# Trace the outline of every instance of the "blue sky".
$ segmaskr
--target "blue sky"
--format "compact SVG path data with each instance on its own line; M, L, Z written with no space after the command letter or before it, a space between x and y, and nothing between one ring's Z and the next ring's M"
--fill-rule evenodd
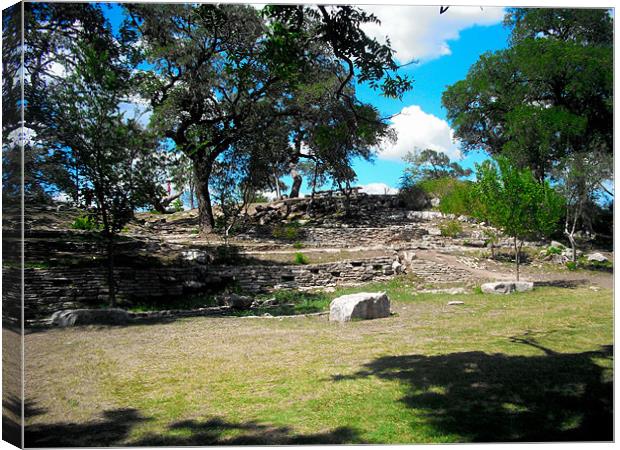
M444 15L439 15L437 6L363 6L382 21L381 26L370 26L364 31L380 40L388 35L401 64L416 59L417 63L408 66L401 71L414 78L413 90L405 95L401 101L385 98L366 86L358 86L358 95L361 100L376 105L384 116L402 113L393 119L393 125L399 136L395 145L387 144L378 151L378 156L373 163L360 160L355 162L354 168L358 176L358 185L370 185L369 191L382 192L386 187L397 187L405 165L401 160L406 151L416 148L432 148L443 151L456 161L461 158L457 143L451 142L451 131L446 119L446 112L441 105L441 95L447 86L465 77L470 66L485 52L506 48L508 32L501 23L504 9L488 7L451 7ZM111 9L103 8L113 26L117 28L121 20L121 8L114 4ZM483 153L477 152L462 158L460 163L469 168L486 157ZM302 192L309 190L304 182Z

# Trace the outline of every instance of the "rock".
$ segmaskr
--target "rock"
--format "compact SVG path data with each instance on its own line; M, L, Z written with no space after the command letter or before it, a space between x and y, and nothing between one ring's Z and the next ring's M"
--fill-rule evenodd
M597 292L601 289L599 287L595 286L589 286L589 289L593 291Z
M566 263L569 259L568 257L562 254L560 255L551 255L551 262L555 263L556 264L562 264Z
M595 253L594 253L587 255L587 261L606 262L610 260L602 254L597 252Z
M564 256L568 259L572 259L573 256L572 249L568 248L566 248L562 250L562 256ZM575 251L577 257L581 256L583 253L582 251L578 250Z
M380 292L376 293L360 293L347 295L336 298L330 303L329 321L346 322L355 319L371 319L388 317L390 313L390 302L385 292Z
M462 305L465 303L461 301L451 301L446 305L450 306L457 305Z
M83 325L123 325L127 323L130 317L127 311L120 309L76 309L74 310L66 310L56 311L51 317L51 324L61 327L67 327Z
M234 309L248 309L252 305L253 301L252 297L239 295L234 293L232 294L228 294L223 297L223 301L224 305L228 306Z
M207 258L206 252L202 251L192 250L188 250L190 251L184 251L180 254L182 254L182 258L187 261L194 261L199 263L203 263L206 262Z
M520 292L531 291L533 288L533 282L521 281L507 281L503 282L492 282L483 284L481 287L483 293L502 294L506 294L511 293L515 291Z
M328 286L323 289L323 292L328 293L332 293L336 291L336 288L332 286Z
M403 270L403 264L397 261L393 261L392 265L392 269L395 274L398 274L402 272Z
M447 294L451 295L464 294L468 294L469 292L468 290L462 287L454 287L454 288L432 289L427 289L419 291L418 293L427 294L425 293L434 294Z
M436 197L435 197L430 200L430 202L432 207L438 207L442 200Z
M552 242L551 240L550 246L555 248L562 249L567 248L562 243L553 240Z

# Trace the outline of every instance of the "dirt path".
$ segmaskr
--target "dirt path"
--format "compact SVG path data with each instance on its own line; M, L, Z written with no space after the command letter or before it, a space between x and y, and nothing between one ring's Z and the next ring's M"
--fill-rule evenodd
M612 290L614 283L613 273L599 271L585 270L571 271L558 267L555 271L530 265L522 265L521 270L521 279L528 281L541 282L548 282L552 284L561 284L590 285ZM425 259L466 270L471 273L473 277L491 280L510 280L515 278L514 264L509 266L495 261L485 260L475 268L463 261L475 261L470 257L463 257L451 254L447 254L432 250L416 250L418 259Z

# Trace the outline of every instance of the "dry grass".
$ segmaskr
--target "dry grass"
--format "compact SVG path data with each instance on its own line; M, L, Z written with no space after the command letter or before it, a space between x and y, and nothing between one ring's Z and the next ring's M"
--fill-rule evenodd
M612 296L609 290L542 288L530 293L507 296L469 295L411 295L408 287L397 281L371 287L388 290L396 315L380 320L335 324L322 317L257 319L235 318L193 318L169 323L112 328L96 327L44 331L26 336L27 398L43 412L28 418L30 445L110 445L155 444L188 445L235 443L397 443L580 438L610 439L612 358L606 345L612 344ZM450 300L463 300L465 306L446 306Z

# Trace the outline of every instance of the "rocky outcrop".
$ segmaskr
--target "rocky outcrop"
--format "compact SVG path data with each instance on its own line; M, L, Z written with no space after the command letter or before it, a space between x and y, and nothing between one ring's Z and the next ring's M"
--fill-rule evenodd
M329 321L346 322L355 319L365 320L388 317L390 314L390 302L385 292L377 293L360 293L347 295L339 297L333 300L330 305Z
M597 252L598 253L594 253L587 255L587 260L591 262L598 262L602 263L604 262L608 262L609 260L607 257L602 254Z
M522 292L529 291L533 290L533 282L521 281L505 281L503 282L492 282L483 284L481 287L483 293L498 294L508 294L514 292Z

